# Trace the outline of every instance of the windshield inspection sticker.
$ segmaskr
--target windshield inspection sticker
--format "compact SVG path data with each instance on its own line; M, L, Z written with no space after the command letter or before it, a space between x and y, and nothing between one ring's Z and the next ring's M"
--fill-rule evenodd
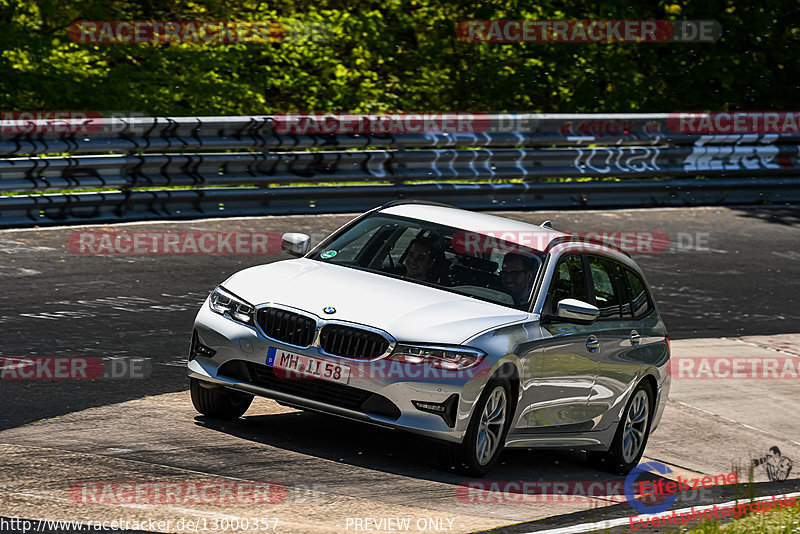
M331 258L337 255L337 251L333 250L325 250L327 251L322 252L320 256L321 258L326 259Z

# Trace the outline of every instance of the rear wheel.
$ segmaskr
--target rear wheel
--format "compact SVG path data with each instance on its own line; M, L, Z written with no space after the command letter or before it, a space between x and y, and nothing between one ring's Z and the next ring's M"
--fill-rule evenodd
M447 444L442 461L446 469L454 469L470 476L484 476L496 462L503 448L511 416L510 385L507 379L492 379L487 384L477 404L463 441L459 444Z
M209 417L230 420L236 419L243 415L249 407L253 399L252 395L220 387L210 388L204 386L200 380L192 377L190 381L190 387L192 403L198 412Z
M605 452L590 452L588 456L590 463L601 469L617 474L625 475L637 465L641 458L645 449L648 437L652 415L653 400L654 396L650 385L646 382L642 382L636 388L630 398L617 429L610 448Z

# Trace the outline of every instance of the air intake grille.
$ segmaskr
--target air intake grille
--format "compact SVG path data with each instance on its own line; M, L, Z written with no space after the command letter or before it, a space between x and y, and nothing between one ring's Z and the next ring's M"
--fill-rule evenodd
M264 388L331 405L353 410L384 416L395 420L399 418L401 414L400 409L386 397L350 386L319 379L300 379L296 378L286 379L276 375L273 368L265 365L237 360L231 360L220 366L219 376L226 376L254 384Z
M326 353L337 356L356 359L370 360L380 356L388 349L389 341L381 335L370 331L336 324L330 324L323 327L320 334L320 345Z
M258 311L257 318L259 324L267 336L273 339L299 347L309 347L313 341L316 330L316 321L308 317L292 312L276 308L263 308Z
M271 367L247 361L247 366L251 376L252 383L262 387L329 404L355 410L359 410L362 403L372 394L368 391L340 384L323 380L294 378L290 379L283 379L276 375Z

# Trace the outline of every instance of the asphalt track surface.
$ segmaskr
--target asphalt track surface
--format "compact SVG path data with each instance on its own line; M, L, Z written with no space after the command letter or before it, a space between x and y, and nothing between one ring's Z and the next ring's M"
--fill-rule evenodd
M268 465L270 474L291 488L308 488L310 472L321 494L347 479L347 496L364 499L394 489L393 504L435 501L442 490L427 483L453 484L455 476L438 471L415 438L315 414L295 412L264 403L244 421L225 425L196 417L187 402L185 362L192 322L198 307L210 290L234 272L252 265L285 259L287 255L75 255L66 250L67 237L83 227L0 231L0 357L59 356L94 356L106 360L147 359L146 379L76 381L3 380L0 386L0 429L6 437L24 433L27 446L46 447L56 431L60 442L74 444L74 454L97 460L123 438L133 442L129 452L118 453L128 460L203 472L257 479L257 473ZM503 212L503 216L539 223L548 218L559 231L650 231L666 233L671 243L666 251L654 254L631 254L647 275L673 339L711 338L800 332L800 210L787 208L743 209L719 208L563 212ZM202 231L305 232L317 237L332 231L351 218L347 216L294 216L92 226L91 231ZM600 477L573 453L506 452L496 477L506 479L563 480L565 469L579 481ZM254 457L232 463L229 456L245 451ZM65 417L26 428L15 427L60 416ZM73 413L97 407L88 420ZM763 451L775 438L769 435L757 447ZM184 431L190 456L179 449ZM131 413L128 401L146 403ZM491 521L473 524L475 529L492 527ZM279 452L274 458L262 449L264 445ZM366 474L381 473L380 482ZM196 446L208 438L208 449ZM10 448L3 455L21 455ZM678 454L672 461L684 466ZM734 431L726 439L736 440Z
M208 292L233 273L248 266L289 258L283 253L264 255L75 255L66 248L67 237L83 227L0 232L0 356L94 356L102 358L143 358L152 362L152 374L147 380L109 381L15 381L2 387L3 410L0 419L0 430L86 408L187 388L184 364L194 315ZM800 332L800 209L749 209L697 208L571 212L503 212L504 216L537 223L549 218L556 229L570 231L661 231L671 239L668 252L632 255L647 275L672 338L715 337ZM352 217L344 216L293 216L90 227L94 231L203 231L304 232L314 236L330 233Z

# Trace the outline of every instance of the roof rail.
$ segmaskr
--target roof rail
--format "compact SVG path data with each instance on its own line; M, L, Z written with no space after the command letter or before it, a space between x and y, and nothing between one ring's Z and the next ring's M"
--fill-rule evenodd
M574 242L587 244L587 243L611 249L630 257L630 254L616 245L592 238L582 238L574 239L577 237L573 234L557 237L550 241L544 252L548 252L557 245L564 243Z
M378 209L380 210L391 207L399 205L412 204L431 205L435 206L452 208L457 209L461 209L452 205L439 202L426 200L406 199L397 199L388 202L382 205Z

